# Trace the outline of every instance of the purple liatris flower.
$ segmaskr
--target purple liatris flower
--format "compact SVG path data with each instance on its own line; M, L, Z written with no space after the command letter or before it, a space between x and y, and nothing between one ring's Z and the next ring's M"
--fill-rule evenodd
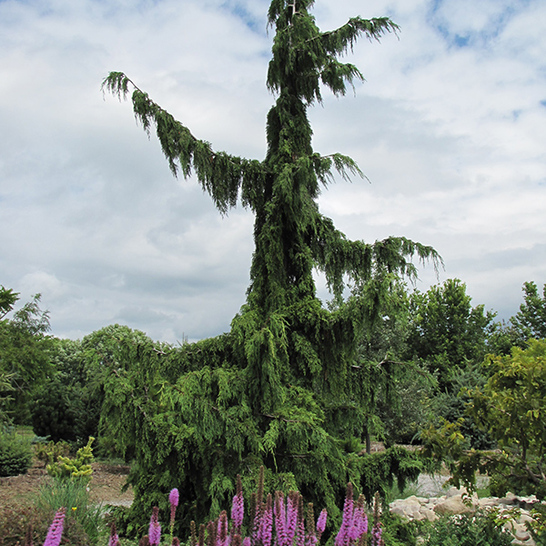
M119 544L119 536L118 538L116 527L114 522L111 527L111 530L109 539L108 546L118 546Z
M242 546L251 546L251 538L249 537L245 537L242 543Z
M235 529L238 530L240 529L243 521L244 513L244 500L243 496L242 491L238 491L236 495L233 498L231 514L231 518Z
M344 505L342 521L339 531L335 539L335 546L346 546L350 543L351 537L351 530L353 526L353 521L354 517L353 513L354 509L352 484L348 482L346 497Z
M299 495L296 491L291 491L288 496L286 514L286 525L285 529L286 533L286 545L288 546L292 544L296 531L297 526L298 514L298 501Z
M161 538L161 527L158 520L158 516L159 510L156 505L152 510L152 514L149 529L148 537L150 545L159 545Z
M170 512L170 516L171 534L173 526L174 528L174 523L175 519L176 509L179 503L179 492L177 488L173 488L169 494Z
M228 546L229 544L227 515L227 511L222 511L218 520L217 526L216 541L216 546Z
M382 544L382 531L381 522L377 522L373 527L371 539L371 545L374 546L381 546Z
M265 509L262 516L259 532L259 537L260 541L263 546L271 546L272 540L273 518L272 499L271 494L268 494Z
M50 527L43 546L59 546L61 541L63 530L65 515L65 508L60 508L56 513L53 521Z
M296 546L305 546L305 530L303 508L303 500L300 495L298 498L297 520L296 539Z
M320 535L324 532L326 524L327 518L327 510L323 509L320 514L317 521L316 528L318 534L320 539Z
M287 542L286 529L286 512L284 502L284 497L282 491L277 491L275 495L274 511L275 519L275 524L277 539L278 546L286 546Z
M361 504L359 503L354 510L353 515L352 527L348 532L348 536L351 543L355 543L359 541L360 537L367 532L367 517L364 510L363 501Z

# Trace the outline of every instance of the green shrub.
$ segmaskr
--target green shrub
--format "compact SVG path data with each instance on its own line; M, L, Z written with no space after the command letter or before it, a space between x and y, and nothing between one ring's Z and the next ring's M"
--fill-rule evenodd
M31 442L27 439L21 437L13 432L0 432L0 477L14 476L26 473L32 462L32 451Z
M432 524L423 543L426 546L510 546L514 537L507 531L496 521L494 512L479 512L475 514L465 514L441 517Z

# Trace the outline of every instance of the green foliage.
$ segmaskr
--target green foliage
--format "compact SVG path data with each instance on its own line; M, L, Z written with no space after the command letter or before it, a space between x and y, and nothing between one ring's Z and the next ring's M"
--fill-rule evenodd
M515 327L516 331L526 340L532 337L538 339L546 338L546 284L543 285L542 298L539 293L537 285L532 282L525 282L523 287L524 295L524 303L520 305L520 309L516 315L510 319L511 324Z
M495 451L483 451L469 450L467 441L461 431L462 419L455 423L445 422L441 429L430 428L422 434L429 451L439 459L447 461L453 474L451 481L456 485L462 483L470 489L475 489L475 474L479 471L491 476L490 488L492 495L501 496L509 490L523 494L535 493L540 499L546 497L546 482L544 478L546 435L546 422L544 418L546 394L546 340L530 340L527 349L513 348L511 356L489 356L486 362L491 374L485 385L468 391L469 399L467 410L480 426L485 428L502 449Z
M19 300L19 294L12 289L6 289L4 286L0 285L0 320L4 318L7 314L13 310L14 304Z
M31 407L31 420L34 432L39 436L48 438L55 442L62 440L74 442L80 437L77 425L78 414L77 409L77 400L73 388L64 382L60 376L55 376L43 385L34 395Z
M437 372L440 388L452 389L452 374L458 368L464 368L467 363L480 363L486 354L486 342L494 315L494 313L484 311L484 305L471 306L471 297L466 294L466 285L457 279L449 279L441 285L433 286L424 294L417 291L412 295L411 306L411 322L409 340L409 358L416 357L424 360L431 371Z
M103 442L99 428L100 414L104 398L104 382L110 366L115 364L116 347L124 340L148 340L142 332L115 324L105 327L86 336L80 341L64 339L52 339L49 355L53 370L46 382L34 393L31 408L32 423L36 434L49 438L54 441L65 440L80 446L84 445L89 436L98 437L98 452L108 456L115 455L107 443Z
M534 508L531 511L532 521L526 523L527 527L530 532L535 543L540 546L546 546L546 505L542 504L536 504Z
M31 442L27 439L23 438L15 432L7 432L0 429L0 477L14 476L26 473L32 462L32 449Z
M42 311L39 306L40 294L36 294L31 301L15 312L11 319L4 318L13 308L18 299L18 294L1 286L0 291L0 361L0 375L5 381L9 379L10 388L9 399L4 395L2 403L6 411L10 413L17 424L26 424L30 417L28 404L33 392L46 378L50 370L48 351L50 344L50 339L46 334L49 330L49 317L47 311ZM2 391L6 391L5 386Z
M403 490L408 482L415 482L423 469L423 462L419 454L409 451L398 446L393 446L385 451L363 456L360 461L361 467L361 476L362 490L367 499L371 499L376 491L384 498L392 487L395 479L398 489Z
M10 423L11 419L10 419L7 407L9 403L12 399L10 393L15 390L12 385L13 375L5 373L0 371L0 429L6 425Z
M511 534L498 524L494 512L479 512L474 514L462 514L454 516L443 516L433 522L424 542L424 546L509 546L512 542L513 538Z
M385 546L415 546L420 543L419 538L423 535L424 524L415 520L409 521L397 515L393 514L387 510L383 510L381 521L383 528L382 538Z
M56 459L45 467L49 475L55 478L59 481L77 481L86 484L91 480L92 474L92 470L91 463L94 459L93 452L91 445L94 441L94 437L90 437L86 445L78 450L75 458L67 457L59 454Z

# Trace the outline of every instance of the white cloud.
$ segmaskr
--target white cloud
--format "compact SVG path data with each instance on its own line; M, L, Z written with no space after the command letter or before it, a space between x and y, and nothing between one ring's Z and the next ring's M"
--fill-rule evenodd
M217 149L260 160L265 154L265 118L273 99L264 87L273 29L266 33L267 0L206 0L121 1L5 0L0 3L0 209L1 283L24 293L42 292L56 335L79 337L112 322L125 322L159 339L199 338L224 331L244 300L252 251L252 216L239 208L222 219L195 181L173 180L153 134L150 141L134 121L130 105L100 94L100 83L110 70L124 70L143 90ZM355 0L317 1L314 12L322 29L335 28L357 13L365 17L390 15L401 27L400 39L386 35L380 44L361 41L347 60L360 66L368 81L342 100L325 96L324 106L310 109L317 151L327 154L337 150L355 157L371 181L340 182L323 193L320 206L350 237L371 240L401 234L435 246L446 260L445 278L457 276L467 283L474 301L510 314L516 312L524 280L545 281L544 216L546 205L544 52L546 39L540 22L546 15L546 6L540 1L373 0L365 5ZM436 281L430 267L422 272L423 283Z

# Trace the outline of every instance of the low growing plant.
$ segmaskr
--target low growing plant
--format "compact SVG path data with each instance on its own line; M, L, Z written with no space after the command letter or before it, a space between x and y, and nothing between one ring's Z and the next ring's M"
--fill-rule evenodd
M479 512L472 514L462 514L451 516L442 516L431 524L423 545L426 546L510 546L514 537L496 520L496 515L494 511Z
M78 544L97 544L103 527L102 519L104 511L101 505L93 504L90 499L87 483L78 479L66 480L53 479L40 488L39 495L37 502L38 508L50 514L66 507L66 514L67 522L74 521L78 535L85 535L87 541ZM71 544L77 544L72 539Z

